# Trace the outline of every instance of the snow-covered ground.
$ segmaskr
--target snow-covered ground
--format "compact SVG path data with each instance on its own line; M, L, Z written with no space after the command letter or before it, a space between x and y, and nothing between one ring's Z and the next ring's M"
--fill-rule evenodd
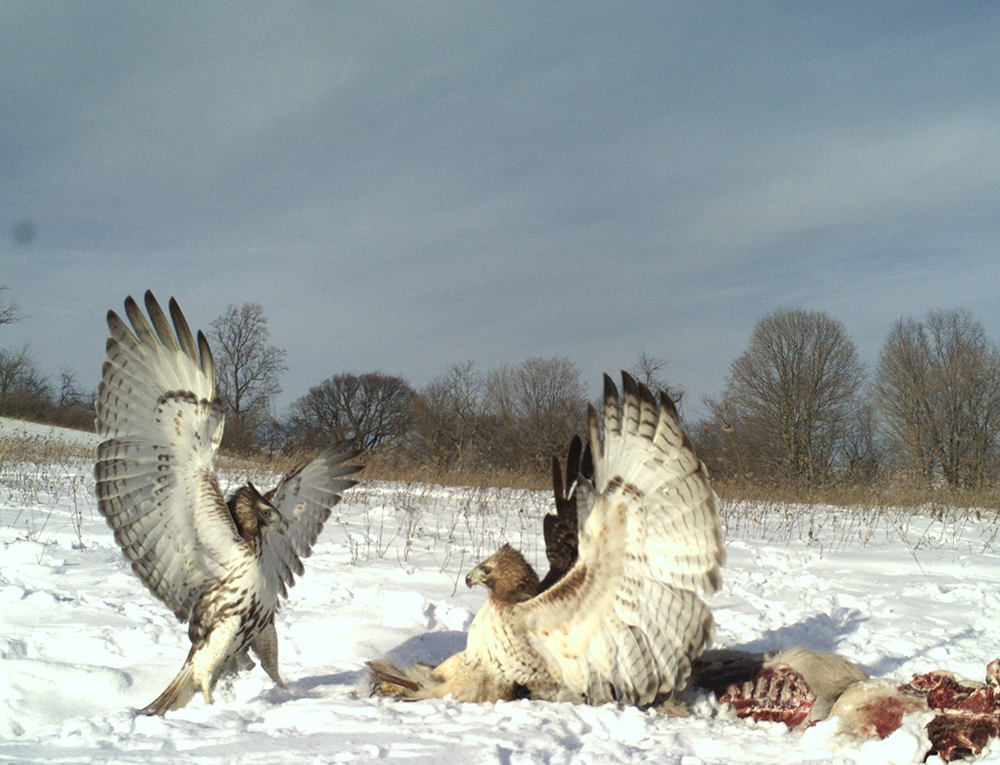
M162 719L135 715L169 683L189 650L185 629L134 577L95 507L91 462L84 454L53 464L19 462L3 447L15 437L93 445L97 438L0 420L0 761L62 763L316 763L383 760L442 763L620 762L766 764L921 762L924 750L917 726L902 729L885 741L861 743L838 736L829 721L802 733L737 719L704 696L688 718L669 718L641 710L522 701L475 706L442 699L407 704L369 696L364 661L384 656L401 663L438 660L463 647L463 634L485 594L459 585L466 571L506 538L544 568L539 521L551 501L545 493L377 483L351 489L323 532L305 572L278 615L282 673L289 688L277 690L259 668L218 689L214 706L199 701ZM996 514L903 513L873 514L833 508L726 506L728 557L722 590L710 599L718 625L717 645L756 650L796 645L839 652L860 663L871 675L907 680L914 674L942 667L977 680L1000 651L1000 555L995 548ZM983 762L1000 762L999 748L984 753ZM235 485L247 476L226 474Z

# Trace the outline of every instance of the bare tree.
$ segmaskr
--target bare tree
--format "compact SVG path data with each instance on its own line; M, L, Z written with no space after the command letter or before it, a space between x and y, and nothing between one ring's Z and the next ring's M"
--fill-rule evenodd
M567 357L532 357L517 367L506 365L492 371L487 377L485 405L488 419L492 426L489 461L495 466L511 469L526 469L546 470L552 455L561 454L574 434L583 432L586 421L587 396L578 367Z
M255 447L259 439L260 431L267 423L274 397L280 393L279 375L288 369L285 363L286 351L268 343L270 334L262 305L255 303L245 303L241 306L229 305L225 313L211 323L210 335L217 369L217 381L220 397L227 409L226 438L228 444L237 448L248 449Z
M667 359L660 357L650 356L642 349L633 365L628 371L633 377L655 393L662 391L667 393L675 403L679 405L684 393L683 389L668 384L663 374L668 365Z
M81 391L79 388L75 372L69 367L64 367L60 372L60 381L57 404L59 407L78 406L89 406L91 402L87 401L88 395Z
M432 380L413 400L413 426L409 450L412 458L419 463L429 463L441 468L466 469L479 466L483 456L480 439L485 429L484 404L486 392L486 380L471 360L453 366L445 373Z
M926 483L933 481L936 462L932 410L936 403L931 400L929 365L932 353L926 331L922 324L911 319L900 320L893 326L881 350L873 388L873 396L884 421L893 453L911 473L921 476Z
M24 346L20 351L16 352L0 348L0 415L39 420L53 408L52 392L46 378L40 374L36 365L28 350L28 346Z
M865 401L854 408L850 414L843 441L843 464L845 476L857 484L868 485L874 484L883 470L885 450L880 438L875 408L871 401Z
M4 305L0 303L0 325L15 323L20 320L19 309L16 303L11 302ZM0 287L0 294L7 289L6 287Z
M5 401L21 384L23 380L34 373L35 367L34 362L29 353L28 346L24 346L18 353L5 349L0 349L0 407Z
M308 393L291 404L293 426L305 442L314 445L336 440L350 439L365 449L371 449L391 443L406 434L411 422L411 402L415 393L405 380L376 371L360 375L345 373L333 377L310 389Z
M987 337L982 324L966 311L931 311L924 322L900 319L890 332L880 353L874 389L874 397L886 427L891 447L899 462L928 483L941 478L949 485L959 487L980 485L993 479L998 463L998 447L1000 443L1000 350Z
M721 401L706 400L721 428L730 432L729 443L741 444L745 451L737 459L743 470L760 475L774 475L812 482L825 477L839 456L852 412L860 403L859 393L865 377L864 368L842 324L821 312L783 308L759 320L753 329L749 348L732 364Z
M770 469L760 457L762 442L766 436L745 413L738 413L729 398L724 396L718 400L705 397L705 402L710 411L710 416L697 422L691 429L691 435L698 447L698 455L705 463L713 476L751 480L758 479L758 473L766 473Z
M95 415L94 402L96 391L84 391L79 388L75 372L68 365L60 371L58 387L53 386L51 391L53 400L52 410L45 415L45 420L56 425L84 430L89 430L93 428Z

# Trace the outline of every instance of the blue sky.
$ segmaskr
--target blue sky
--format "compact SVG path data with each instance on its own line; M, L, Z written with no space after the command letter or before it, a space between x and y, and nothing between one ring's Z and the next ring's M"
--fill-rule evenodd
M339 371L401 374L418 389L453 364L473 359L483 370L540 355L573 358L596 395L602 372L631 367L640 351L668 360L667 379L686 389L685 412L699 417L703 395L718 395L756 320L782 306L824 311L842 321L870 367L893 321L937 308L967 308L1000 339L1000 56L1000 5L974 2L636 2L204 3L8 2L0 4L0 219L6 235L25 219L35 227L31 243L0 239L0 283L21 307L22 322L0 328L0 347L29 347L45 374L71 367L84 387L96 385L103 356L106 311L150 287L162 299L175 295L193 326L205 327L230 304L263 303L275 344L288 350L282 405Z

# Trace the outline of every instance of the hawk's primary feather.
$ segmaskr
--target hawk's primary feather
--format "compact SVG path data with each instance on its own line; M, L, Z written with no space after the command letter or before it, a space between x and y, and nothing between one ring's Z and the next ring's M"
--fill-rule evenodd
M401 697L420 698L452 694L466 702L513 698L521 686L533 697L603 704L608 701L644 705L683 688L690 675L692 662L712 641L715 623L701 595L713 593L720 585L720 568L725 556L716 499L689 437L680 426L675 406L664 393L658 402L646 388L623 373L623 397L606 375L602 418L590 407L588 446L571 445L565 481L557 465L554 474L557 514L545 520L546 544L551 570L542 584L521 555L508 546L471 570L466 583L487 585L490 595L470 627L466 648L430 672L405 674L384 664L373 663L374 673Z
M224 413L216 393L214 360L203 332L195 339L175 300L169 300L170 321L149 291L144 297L149 319L130 296L124 304L131 327L113 311L108 312L110 335L96 404L99 445L95 471L99 506L138 578L184 622L190 622L191 651L182 670L161 697L143 711L157 714L184 705L199 688L210 702L212 687L221 672L245 661L246 648L254 648L269 675L278 682L276 637L273 621L279 598L303 571L301 557L307 557L333 505L354 482L343 477L361 468L345 463L358 453L341 443L284 478L274 490L262 496L251 484L241 488L227 501L221 492L214 465L224 426Z

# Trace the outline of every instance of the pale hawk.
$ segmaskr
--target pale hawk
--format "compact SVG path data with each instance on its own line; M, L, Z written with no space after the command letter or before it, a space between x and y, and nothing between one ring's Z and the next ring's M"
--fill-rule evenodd
M623 397L606 375L602 417L589 407L589 439L585 448L577 437L570 446L565 482L556 459L553 471L557 513L545 517L544 528L550 572L542 582L521 554L508 545L472 569L465 581L489 588L488 598L470 625L466 649L434 668L418 665L402 671L384 662L371 662L380 692L411 699L452 695L462 701L479 702L528 696L546 700L644 705L667 699L687 684L693 661L713 640L714 619L703 597L720 587L720 569L725 553L715 496L690 438L681 427L674 403L663 393L658 402L648 389L623 372Z
M275 488L262 495L250 482L224 499L215 470L215 459L223 432L224 412L216 392L214 360L203 332L195 340L175 300L168 304L173 327L150 291L144 296L149 320L130 296L124 305L133 330L112 310L107 316L110 333L96 405L96 433L104 439L98 447L96 470L98 505L138 578L184 622L188 622L191 648L182 669L165 691L142 711L157 715L184 706L200 689L207 704L212 702L212 688L221 673L249 664L247 649L252 649L271 678L281 686L277 663L277 641L274 618L279 599L303 572L301 558L309 556L318 535L341 493L356 482L345 477L361 468L349 462L358 452L345 444L337 444L287 475Z

